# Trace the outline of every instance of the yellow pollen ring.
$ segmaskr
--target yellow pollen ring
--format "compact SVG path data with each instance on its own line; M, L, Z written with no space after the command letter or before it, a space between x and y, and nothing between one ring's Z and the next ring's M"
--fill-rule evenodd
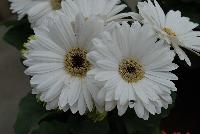
M132 58L130 58L122 60L120 64L119 65L119 74L121 75L122 79L129 83L136 83L140 80L144 78L144 71L142 65L140 65L138 61L136 59Z
M88 71L90 70L91 66L90 62L86 59L86 57L87 51L85 49L79 48L71 48L67 53L65 57L65 62L64 60L65 68L66 72L70 74L71 76L80 77L80 78L85 77Z
M52 9L54 10L58 10L61 9L61 1L63 0L51 0Z
M170 36L176 36L176 33L174 32L169 28L166 27L162 30Z

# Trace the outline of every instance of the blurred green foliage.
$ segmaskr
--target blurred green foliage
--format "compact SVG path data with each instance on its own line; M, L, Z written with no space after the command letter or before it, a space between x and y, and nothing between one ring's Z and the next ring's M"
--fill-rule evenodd
M15 47L19 50L23 49L23 44L26 43L29 36L34 34L33 30L31 29L30 24L27 19L28 18L25 18L19 21L10 21L4 22L4 25L9 28L9 29L5 35L4 36L4 40L11 45Z
M19 110L17 118L15 125L15 133L18 134L54 134L59 132L59 134L161 134L160 126L160 122L163 118L167 117L170 111L174 107L171 104L167 110L163 109L161 114L152 116L147 121L138 118L133 109L129 109L123 117L119 117L116 109L110 112L109 111L103 120L99 121L95 121L92 119L88 118L87 114L83 116L81 116L78 114L73 115L70 111L64 112L58 110L46 111L43 103L37 101L37 99L35 95L28 94L25 98L23 98L20 104ZM173 104L175 103L176 94L172 92Z

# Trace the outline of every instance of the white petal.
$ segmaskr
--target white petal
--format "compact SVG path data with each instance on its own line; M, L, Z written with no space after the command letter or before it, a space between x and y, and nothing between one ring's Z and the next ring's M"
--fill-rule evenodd
M90 93L88 88L89 88L91 87L86 87L85 83L84 85L83 83L82 86L83 90L82 88L83 92L83 96L88 109L90 110L88 111L92 111L93 107L93 102L92 97ZM91 90L92 90L92 89L91 88Z
M136 102L134 108L134 109L136 113L139 118L143 118L145 111L144 113L145 109L144 111L144 106L142 106L142 104L138 102Z
M46 51L34 51L30 53L29 56L31 58L39 61L46 62L59 62L63 63L64 61L64 57L60 55L50 52Z
M118 77L118 75L116 71L103 71L96 73L95 78L95 79L99 81L104 81L109 80L115 77Z
M30 75L33 74L37 74L46 73L58 70L63 68L64 67L63 63L42 63L38 64L31 66L26 70L25 69L25 73L29 75L30 73Z
M146 84L141 82L140 84L139 82L135 84L132 84L133 88L134 86L135 92L139 99L140 98L143 102L143 103L148 104L150 103L148 97L143 90L143 84Z
M164 85L170 88L175 88L175 84L169 80L164 79L160 79L160 78L149 75L145 75L145 77L160 84Z
M86 109L86 105L83 94L81 92L78 100L78 108L80 115L83 115L85 113Z
M116 70L117 72L118 68L118 63L112 62L114 61L104 60L99 60L95 63L101 68L107 70Z
M77 102L80 95L80 93L82 89L81 88L81 84L79 80L78 79L74 79L74 81L71 81L70 88L70 90L68 94L68 102L70 106L72 106Z
M171 80L178 80L178 77L176 75L169 72L155 72L151 71L147 71L144 73L155 77L157 77L162 79Z
M78 40L79 47L83 47L88 49L89 51L91 47L90 45L92 44L90 44L92 39L98 34L103 31L104 27L104 25L103 21L93 20L88 20L87 22L86 20L83 26L82 25L80 30L78 34L77 32ZM85 19L84 17L83 19Z
M70 108L73 114L75 114L78 110L78 101L72 106L70 106Z
M67 51L67 49L72 47L72 46L77 44L77 40L76 39L75 34L72 27L71 22L68 21L66 17L60 16L61 17L51 20L54 22L50 24L49 24L48 28L49 30L48 34L53 41L61 46L62 45L64 49L66 49Z
M117 85L117 84L120 80L119 75L118 77L114 77L106 82L104 86L105 89L114 89Z
M110 102L106 102L105 106L105 110L108 111L110 111L114 109L116 105L117 104L113 101L108 101Z
M120 116L122 116L126 111L128 107L128 104L123 105L117 104L118 114Z
M188 65L191 66L191 62L187 55L186 54L181 48L176 45L173 45L175 51L178 55L180 59L181 60L185 60Z
M69 90L70 90L68 86L65 86L62 90L62 91L59 98L59 107L62 108L63 108L67 105L68 101L68 96Z
M61 81L63 80L59 81L56 83L48 90L46 95L44 101L48 102L51 101L60 94L61 90L63 86L63 81Z
M46 108L48 110L56 109L58 106L58 97L52 101L47 103Z

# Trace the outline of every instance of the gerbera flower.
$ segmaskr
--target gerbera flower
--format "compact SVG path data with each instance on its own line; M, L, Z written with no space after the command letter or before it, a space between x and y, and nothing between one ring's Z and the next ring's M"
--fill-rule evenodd
M136 13L130 12L126 13L119 13L122 11L128 6L124 4L120 4L121 2L121 0L66 0L63 7L63 11L67 16L73 20L77 13L81 12L87 21L88 18L96 18L104 20L105 23L108 23L112 21L119 21L123 18L132 16Z
M92 63L95 64L95 68L89 71L87 74L94 75L95 79L100 82L104 82L104 86L98 94L98 100L104 100L100 103L105 103L105 110L110 111L117 106L118 112L119 115L123 115L126 111L128 107L133 108L133 106L138 117L145 119L148 119L149 113L153 114L161 112L161 107L167 108L168 104L172 104L172 99L170 95L172 91L177 91L174 83L170 81L179 79L173 74L169 71L175 70L178 66L172 62L174 58L175 54L167 45L163 45L163 41L159 41L155 43L156 40L151 33L150 28L146 25L142 27L137 21L131 26L124 21L121 26L118 24L117 28L110 32L104 32L97 38L92 41L95 47L94 51L92 51L87 55Z
M47 109L53 109L59 106L59 108L65 111L70 108L73 113L79 112L82 116L87 110L92 111L95 102L95 98L99 88L97 83L92 77L88 76L87 72L94 67L87 59L86 55L92 48L90 41L95 35L103 30L104 26L102 21L94 20L91 19L86 21L84 17L80 13L76 18L74 25L71 24L66 17L61 17L57 19L53 19L44 29L35 29L35 40L33 40L28 44L26 46L28 50L27 59L23 62L28 67L25 73L29 75L33 76L30 81L33 88L33 93L40 95L40 100L41 100L47 103Z
M42 23L44 18L49 15L53 15L55 16L61 12L63 4L66 1L58 0L9 0L11 3L11 9L12 9L14 13L18 13L19 15L19 19L23 18L26 15L28 15L29 21L31 22L32 26L40 26Z
M156 0L154 0L154 4L149 0L147 1L149 2L139 2L138 6L139 10L139 13L143 19L143 23L151 25L154 30L158 36L159 38L164 40L173 47L175 51L178 55L181 60L186 60L187 64L191 66L191 63L188 57L185 52L180 48L182 47L195 52L197 55L199 51L200 53L200 32L198 31L194 31L192 30L198 26L198 24L191 22L189 18L181 16L181 12L180 11L176 11L170 10L166 15Z

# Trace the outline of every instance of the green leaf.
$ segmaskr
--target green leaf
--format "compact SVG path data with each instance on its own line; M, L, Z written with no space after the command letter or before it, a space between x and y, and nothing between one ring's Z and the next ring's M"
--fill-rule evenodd
M57 134L55 133L64 134L104 134L108 134L109 128L109 126L107 120L104 120L100 122L95 122L89 119L86 115L84 116L80 116L79 114L75 114L75 115L70 112L65 112L67 113L61 112L56 112L58 113L54 113L47 117L46 117L40 121L39 127L32 132L31 134Z
M108 134L125 134L129 133L127 131L127 129L122 117L118 116L118 113L116 108L115 110L108 112L107 119L109 123L109 128L110 128L109 132L111 132Z
M73 122L69 122L70 124L70 129L72 134L107 134L109 130L109 126L107 120L104 120L100 122L96 122L96 123L91 120L89 120L86 118L82 119L84 120L79 121L77 120Z
M35 130L30 134L69 134L69 126L66 124L54 121L52 122L45 122L41 123L39 127L37 127L39 128Z
M22 20L16 23L12 22L11 21L8 25L7 23L8 26L14 24L8 31L4 36L4 40L8 43L12 45L18 49L19 50L21 50L23 48L23 44L26 42L27 42L28 37L34 33L30 26L29 22L26 20Z
M159 129L160 127L160 123L161 119L156 117L150 117L149 120L146 120L140 119L133 113L135 112L129 111L128 116L127 114L124 118L124 122L127 129L128 134L148 134L146 133L151 134L158 134L153 132L160 130Z
M31 129L39 123L39 122L50 114L50 112L47 112L43 106L36 101L36 97L33 95L29 94L24 98L22 99L19 106L19 110L18 114L17 119L14 126L16 134L28 134Z
M161 130L159 125L156 126L150 127L149 127L145 129L144 128L144 132L143 130L140 134L161 134Z
M48 117L41 121L38 127L39 128L34 129L31 134L57 134L55 133L64 134L108 134L109 130L109 128L107 120L104 120L100 122L95 122L91 120L88 119L87 116L74 115L71 113L67 113L65 116L65 113L60 113L60 115L52 114L53 118L52 119L50 115L49 117L51 118L49 120ZM64 118L64 120L60 120L60 117ZM55 117L57 118L54 118Z
M28 94L24 99L23 98L20 104L19 111L16 123L15 124L15 133L18 134L28 134L32 132L31 134L57 134L55 133L64 134L75 134L107 134L109 130L109 126L107 120L105 120L96 123L88 118L87 116L82 116L78 115L78 114L74 115L70 112L65 113L61 111L56 111L56 110L52 112L48 111L46 111L42 104L37 102L36 97L36 96Z

